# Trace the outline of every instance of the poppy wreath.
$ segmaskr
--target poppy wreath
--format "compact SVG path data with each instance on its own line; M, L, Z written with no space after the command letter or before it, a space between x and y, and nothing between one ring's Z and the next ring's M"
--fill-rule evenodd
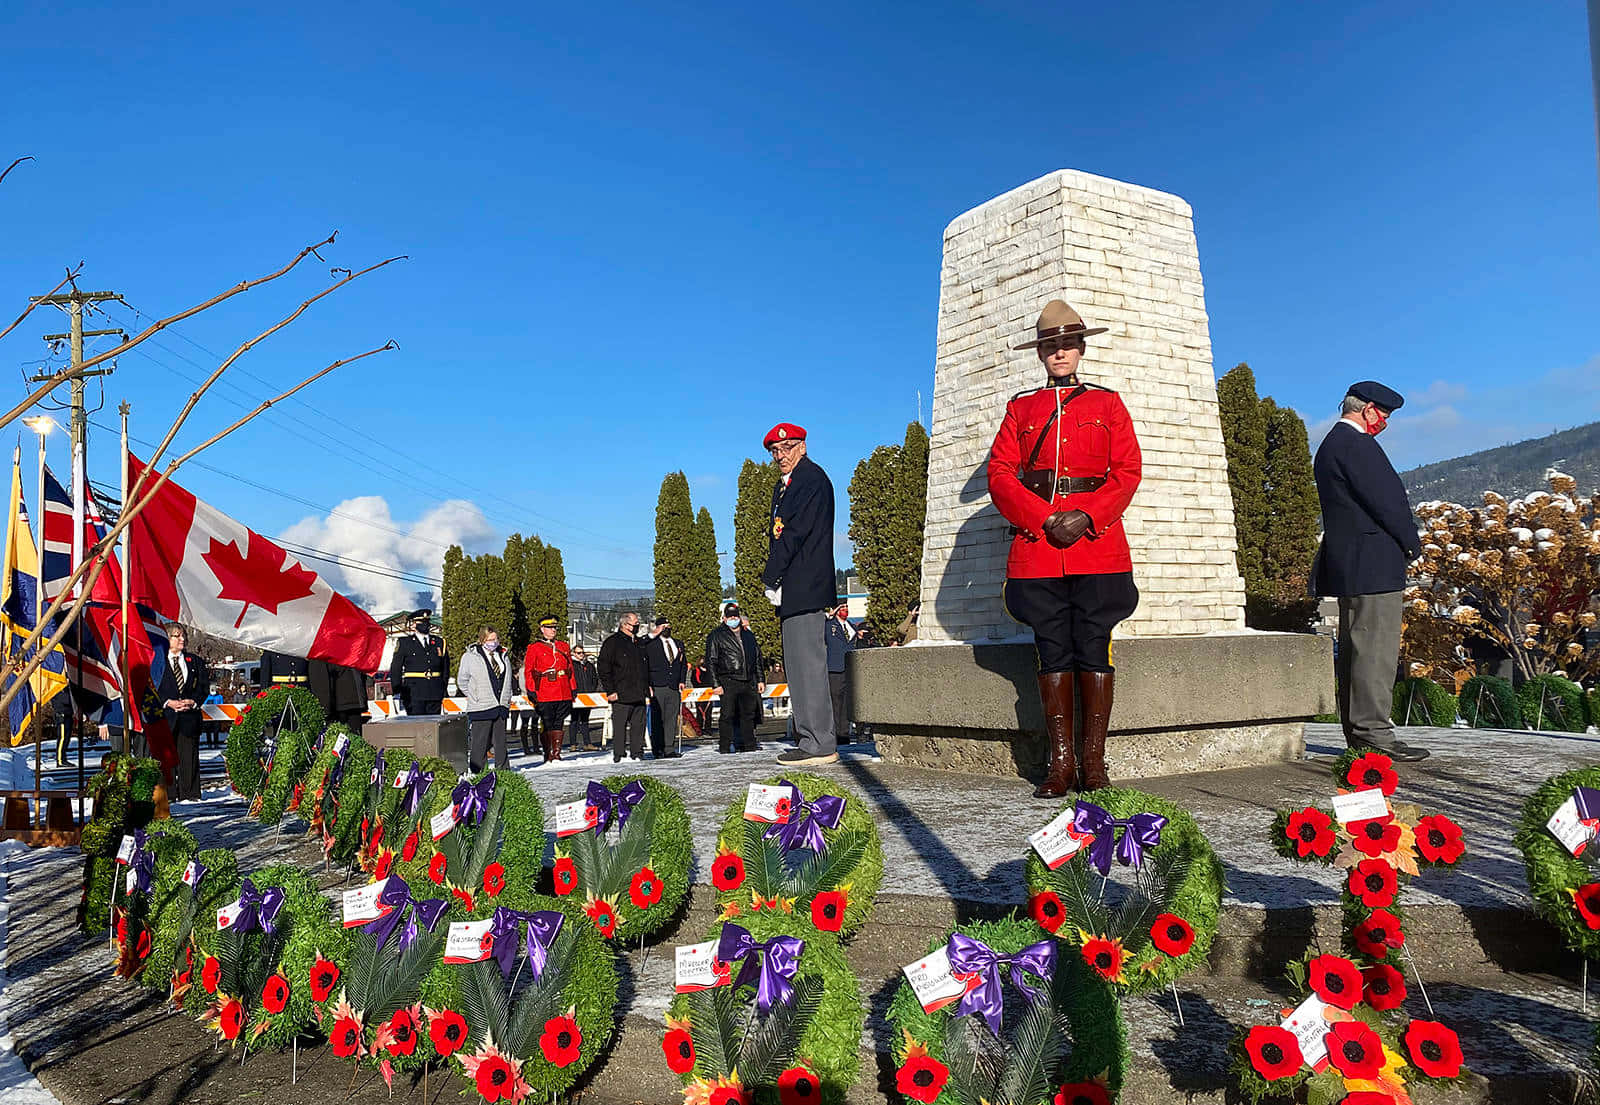
M404 749L385 749L384 775L376 781L375 812L367 820L366 842L359 852L364 857L363 868L376 877L386 876L402 863L407 840L416 829L418 843L427 836L429 819L450 804L450 796L458 780L455 770L447 761L437 757L419 759ZM408 809L412 788L394 785L410 777L413 766L432 778L418 800L414 814Z
M252 815L264 825L275 825L288 813L295 812L309 820L312 812L303 805L309 801L309 793L305 788L305 781L318 755L315 750L317 731L309 731L298 726L278 731L274 750L266 769L259 800L254 804Z
M313 803L309 816L311 834L319 843L326 857L334 862L345 862L353 857L360 843L359 829L371 771L375 761L375 750L360 737L340 723L329 724L324 734L324 748L307 773L304 786L307 802ZM336 782L331 777L340 758L333 749L339 737L348 734L350 740L343 757L343 768Z
M711 925L704 939L721 941L725 928L737 925L759 944L782 937L803 942L786 993L778 986L768 1011L761 1011L755 982L738 983L746 964L755 963L753 973L769 969L764 950L728 964L733 984L672 997L663 1042L663 1061L684 1083L686 1100L751 1105L783 1105L807 1101L837 1105L855 1083L859 1068L859 1043L866 1013L863 1000L838 939L789 914L765 912ZM737 1052L725 1047L723 1040L740 1040ZM747 1035L741 1028L747 1015L752 1027ZM693 1061L686 1061L683 1044L687 1043ZM808 1097L797 1096L805 1090L815 1091Z
M115 858L123 836L148 825L154 815L154 791L163 778L161 766L155 759L123 755L107 755L103 761L103 770L90 780L86 788L92 802L92 814L80 837L80 848L86 856L83 892L80 905L81 928L89 934L104 932L110 923L109 912L114 879L119 877Z
M802 843L806 832L794 833L795 847L785 850L782 834L769 825L744 819L745 797L743 793L729 806L719 833L717 851L712 864L712 882L725 917L736 917L772 902L815 929L849 940L868 921L882 879L883 853L874 818L859 795L831 779L805 772L792 772L762 780L766 785L793 784L808 804L824 796L844 800L843 812L832 829L818 821L815 832L826 845L820 856ZM795 829L806 828L806 819L817 817L814 811L790 810Z
M961 925L953 931L975 939L1002 956L1012 956L1041 941L1054 942L1055 969L1048 983L1028 973L1023 978L1042 998L1037 1007L1017 988L1015 972L1000 978L1004 1007L998 1038L978 1014L960 1014L955 1002L931 1012L925 1011L909 983L902 980L892 997L887 1014L892 1027L895 1088L900 1101L922 1105L971 1105L1008 1098L996 1096L998 1084L1020 1064L1043 1063L1055 1101L1117 1101L1131 1062L1119 997L1083 960L1073 942L1047 937L1031 919L1007 919ZM956 1055L977 1050L989 1056L988 1078L963 1079ZM1029 1021L1032 1016L1054 1021L1042 1033ZM947 938L930 944L930 954L948 946Z
M593 828L557 839L555 847L554 891L573 920L593 926L606 937L621 940L651 936L673 920L688 897L691 854L690 822L683 800L673 787L646 776L611 776L598 783L612 794L614 809L631 800L633 784L642 785L643 795L629 804L627 816L619 831L615 814L603 831Z
M134 865L117 868L123 880L115 909L119 976L136 979L143 985L166 992L174 949L156 939L167 914L179 911L190 896L188 887L182 884L182 871L196 851L196 842L190 830L175 818L153 820L145 829L145 856L136 856ZM135 886L132 892L127 891L126 875L135 874ZM140 875L145 879L145 890L137 888Z
M563 917L561 926L547 946L546 961L536 981L525 953L525 937L519 926L509 937L515 949L508 976L495 959L450 968L459 975L459 998L453 1006L428 1008L428 1035L435 1054L452 1058L484 1101L516 1100L519 1091L537 1101L564 1096L607 1050L614 1031L618 980L615 956L608 941L585 920L566 915L556 899L536 894L527 901L529 913L552 912Z
M1569 948L1590 960L1600 959L1600 878L1591 862L1598 845L1590 844L1583 857L1575 857L1548 831L1547 822L1560 806L1572 797L1577 787L1600 788L1600 766L1566 772L1547 779L1526 799L1514 840L1522 855L1535 911L1559 931Z
M268 777L263 755L267 725L284 717L285 711L292 704L295 720L294 730L302 735L308 750L325 723L324 710L317 698L308 691L298 688L280 686L267 691L250 702L229 730L224 751L224 762L233 790L252 801L261 794ZM296 774L297 779L304 771L309 755ZM284 734L280 734L277 744L282 747Z
M396 869L419 897L446 896L463 907L457 919L481 919L491 916L497 907L527 910L542 872L544 837L544 806L519 772L488 770L476 776L460 776L453 789L445 790L436 785L427 792L426 814L412 831L392 845L398 850ZM454 794L470 787L472 794L462 794L469 814L458 814L454 827L437 841L432 840L430 817L457 806Z
M1188 813L1165 799L1130 788L1102 788L1085 798L1119 821L1147 813L1165 817L1156 845L1144 847L1139 865L1111 864L1111 873L1133 870L1135 888L1120 898L1100 894L1101 874L1091 863L1089 842L1053 871L1030 848L1026 868L1030 913L1043 931L1078 945L1079 954L1123 995L1134 996L1165 989L1185 973L1205 964L1217 928L1223 882L1222 867L1203 832ZM1114 826L1118 844L1135 827Z
M236 857L233 849L204 849L188 857L199 865L201 875L193 887L184 883L184 870L188 865L188 859L172 873L157 867L157 899L161 900L170 893L169 906L161 911L155 930L152 961L168 965L165 974L159 979L148 971L140 980L147 986L164 986L174 1006L185 1007L192 992L198 990L202 963L191 934L207 927L214 931L216 911L238 897L239 878ZM191 1011L198 1015L202 1006L197 1002Z

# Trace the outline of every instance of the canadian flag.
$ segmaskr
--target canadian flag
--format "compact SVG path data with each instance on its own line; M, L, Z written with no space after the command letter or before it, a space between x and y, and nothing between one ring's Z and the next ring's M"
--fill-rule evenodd
M378 669L385 640L384 631L372 617L288 555L286 550L225 515L169 480L129 527L132 598L164 616L242 643L310 659L319 659L371 673ZM130 485L137 490L147 467L129 455Z

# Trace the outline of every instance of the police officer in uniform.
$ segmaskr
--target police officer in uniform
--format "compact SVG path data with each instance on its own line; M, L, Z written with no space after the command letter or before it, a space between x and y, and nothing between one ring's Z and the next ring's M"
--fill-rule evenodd
M528 646L524 662L524 681L526 692L535 703L543 731L542 742L545 763L561 759L565 720L570 711L575 691L573 663L568 642L558 639L559 623L554 617L546 617L539 622L539 637Z
M415 716L439 715L447 687L449 664L442 638L431 633L431 609L416 610L411 619L412 632L398 639L392 657L390 672L391 686L397 689L407 714Z
M262 652L260 659L260 682L262 691L281 686L290 686L304 689L308 688L309 666L307 659L269 650Z
M1141 479L1141 452L1130 417L1118 393L1077 378L1086 337L1105 332L1105 327L1089 328L1067 303L1052 299L1038 318L1035 339L1014 348L1035 350L1047 373L1046 386L1013 396L992 446L987 474L991 498L1013 528L1004 595L1010 616L1034 630L1049 753L1049 773L1033 794L1040 799L1055 799L1078 787L1074 726L1074 689L1082 702L1082 788L1090 790L1110 785L1103 754L1115 687L1110 633L1138 605L1130 552L1121 520Z

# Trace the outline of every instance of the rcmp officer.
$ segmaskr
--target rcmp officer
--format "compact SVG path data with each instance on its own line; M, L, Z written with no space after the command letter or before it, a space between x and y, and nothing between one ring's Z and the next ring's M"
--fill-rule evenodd
M412 632L397 639L390 667L391 686L396 689L407 713L414 716L427 716L440 714L447 687L449 665L444 643L440 637L431 633L431 609L418 609L411 617Z
M568 642L558 639L559 624L554 617L546 617L539 622L539 637L528 646L524 661L524 684L527 694L534 700L543 731L542 742L545 763L561 759L565 720L570 711L575 692L573 663Z
M262 690L269 690L279 686L290 686L304 689L308 687L309 665L307 659L268 650L261 653L259 678Z
M1141 479L1141 452L1130 417L1117 392L1078 380L1077 370L1089 336L1105 332L1105 327L1089 328L1069 304L1052 299L1038 318L1035 339L1014 348L1035 349L1047 373L1046 386L1013 396L992 446L987 473L991 497L999 511L1013 524L1004 595L1010 616L1034 629L1041 696L1049 746L1049 771L1034 797L1056 799L1078 786L1074 726L1074 688L1082 702L1082 787L1089 790L1109 785L1104 755L1114 685L1111 630L1135 610L1138 600L1122 518Z

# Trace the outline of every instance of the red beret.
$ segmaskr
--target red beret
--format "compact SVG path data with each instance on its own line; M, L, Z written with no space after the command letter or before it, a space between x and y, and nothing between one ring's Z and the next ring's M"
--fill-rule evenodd
M807 432L801 427L791 423L779 423L768 431L763 441L763 447L770 449L773 444L781 440L794 440L805 441Z

